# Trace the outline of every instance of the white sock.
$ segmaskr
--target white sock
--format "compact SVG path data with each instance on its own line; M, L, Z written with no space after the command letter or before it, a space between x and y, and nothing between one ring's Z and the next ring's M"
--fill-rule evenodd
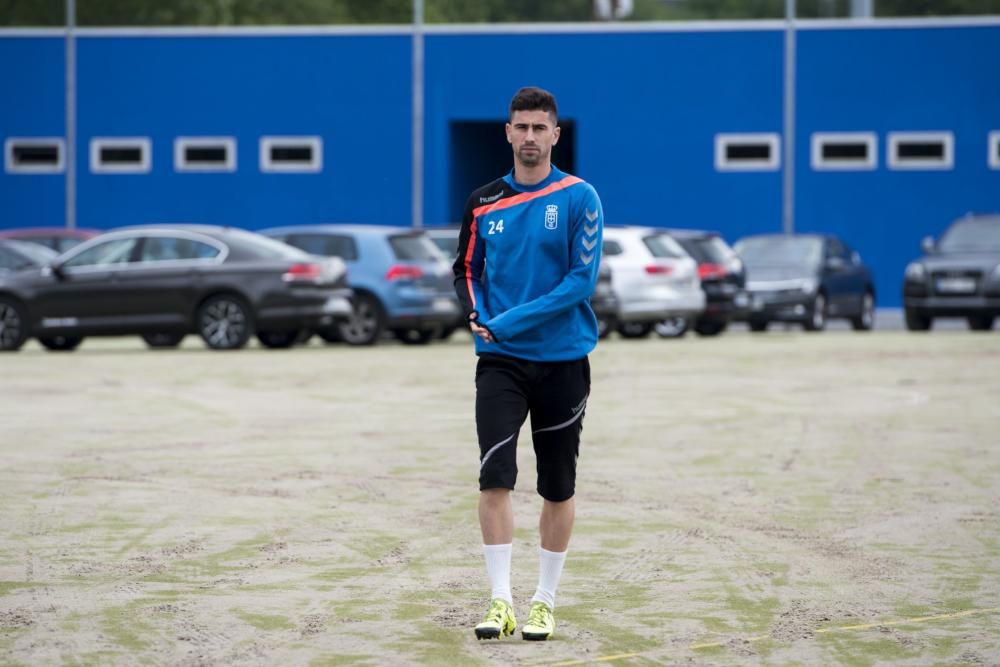
M568 552L552 552L540 547L539 552L539 577L538 586L531 602L543 602L551 609L555 609L555 595L566 558Z
M512 544L500 544L496 545L484 545L484 554L492 591L491 599L501 598L512 605L512 597L510 587L510 576L512 549Z

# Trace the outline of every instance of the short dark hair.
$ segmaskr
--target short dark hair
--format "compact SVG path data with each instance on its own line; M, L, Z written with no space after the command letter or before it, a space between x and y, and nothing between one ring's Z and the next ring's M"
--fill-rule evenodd
M516 92L511 101L509 111L511 119L515 111L530 111L541 110L550 113L553 117L554 121L558 121L557 104L554 95L548 91L538 87L523 87Z

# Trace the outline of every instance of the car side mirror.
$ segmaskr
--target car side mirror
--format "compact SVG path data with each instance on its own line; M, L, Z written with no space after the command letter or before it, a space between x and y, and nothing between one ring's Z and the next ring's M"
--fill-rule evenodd
M54 263L47 265L48 273L54 276L59 280L63 280L66 278L66 274L63 268L62 264L56 263Z
M934 253L936 246L933 237L927 236L922 239L921 246L922 249L925 254L930 254Z

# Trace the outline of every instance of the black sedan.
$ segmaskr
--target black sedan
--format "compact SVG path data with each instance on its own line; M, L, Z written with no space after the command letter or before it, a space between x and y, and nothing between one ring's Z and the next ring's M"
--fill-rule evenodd
M903 298L906 326L910 331L925 331L931 328L934 317L965 317L971 329L985 331L993 328L994 320L1000 313L1000 215L969 215L954 222L936 244L932 238L923 239L924 256L908 265L904 278Z
M734 251L717 232L699 230L671 229L667 231L698 264L698 274L706 299L705 309L695 321L694 330L701 336L713 336L724 332L730 321L745 313L750 301L744 288L746 278L743 263Z
M71 350L87 336L140 334L150 347L176 347L188 333L198 333L212 349L242 348L253 333L267 347L289 347L306 331L350 316L351 306L344 262L336 258L317 258L266 237L239 229L197 225L175 225L126 228L102 234L72 249L45 266L0 275L0 350L18 350L31 335L51 350Z
M847 318L855 330L869 331L874 325L875 291L870 270L862 262L859 254L841 240L831 235L813 234L776 234L748 236L734 244L734 248L744 262L747 278L746 286L750 297L750 309L747 318L752 331L764 331L772 321L801 323L807 331L823 331L829 318Z

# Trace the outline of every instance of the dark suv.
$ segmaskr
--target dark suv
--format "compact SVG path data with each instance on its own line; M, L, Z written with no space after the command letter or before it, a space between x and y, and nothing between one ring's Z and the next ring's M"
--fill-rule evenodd
M703 336L713 336L722 333L736 316L744 314L749 305L749 298L745 290L745 270L742 262L733 250L718 233L709 231L670 229L669 233L697 263L701 285L706 297L705 309L694 323L695 332Z
M906 326L910 331L925 331L931 328L934 317L965 317L972 330L992 330L995 317L1000 315L1000 214L987 215L969 215L953 222L937 243L929 236L923 242L924 256L908 265L904 277L903 297Z

